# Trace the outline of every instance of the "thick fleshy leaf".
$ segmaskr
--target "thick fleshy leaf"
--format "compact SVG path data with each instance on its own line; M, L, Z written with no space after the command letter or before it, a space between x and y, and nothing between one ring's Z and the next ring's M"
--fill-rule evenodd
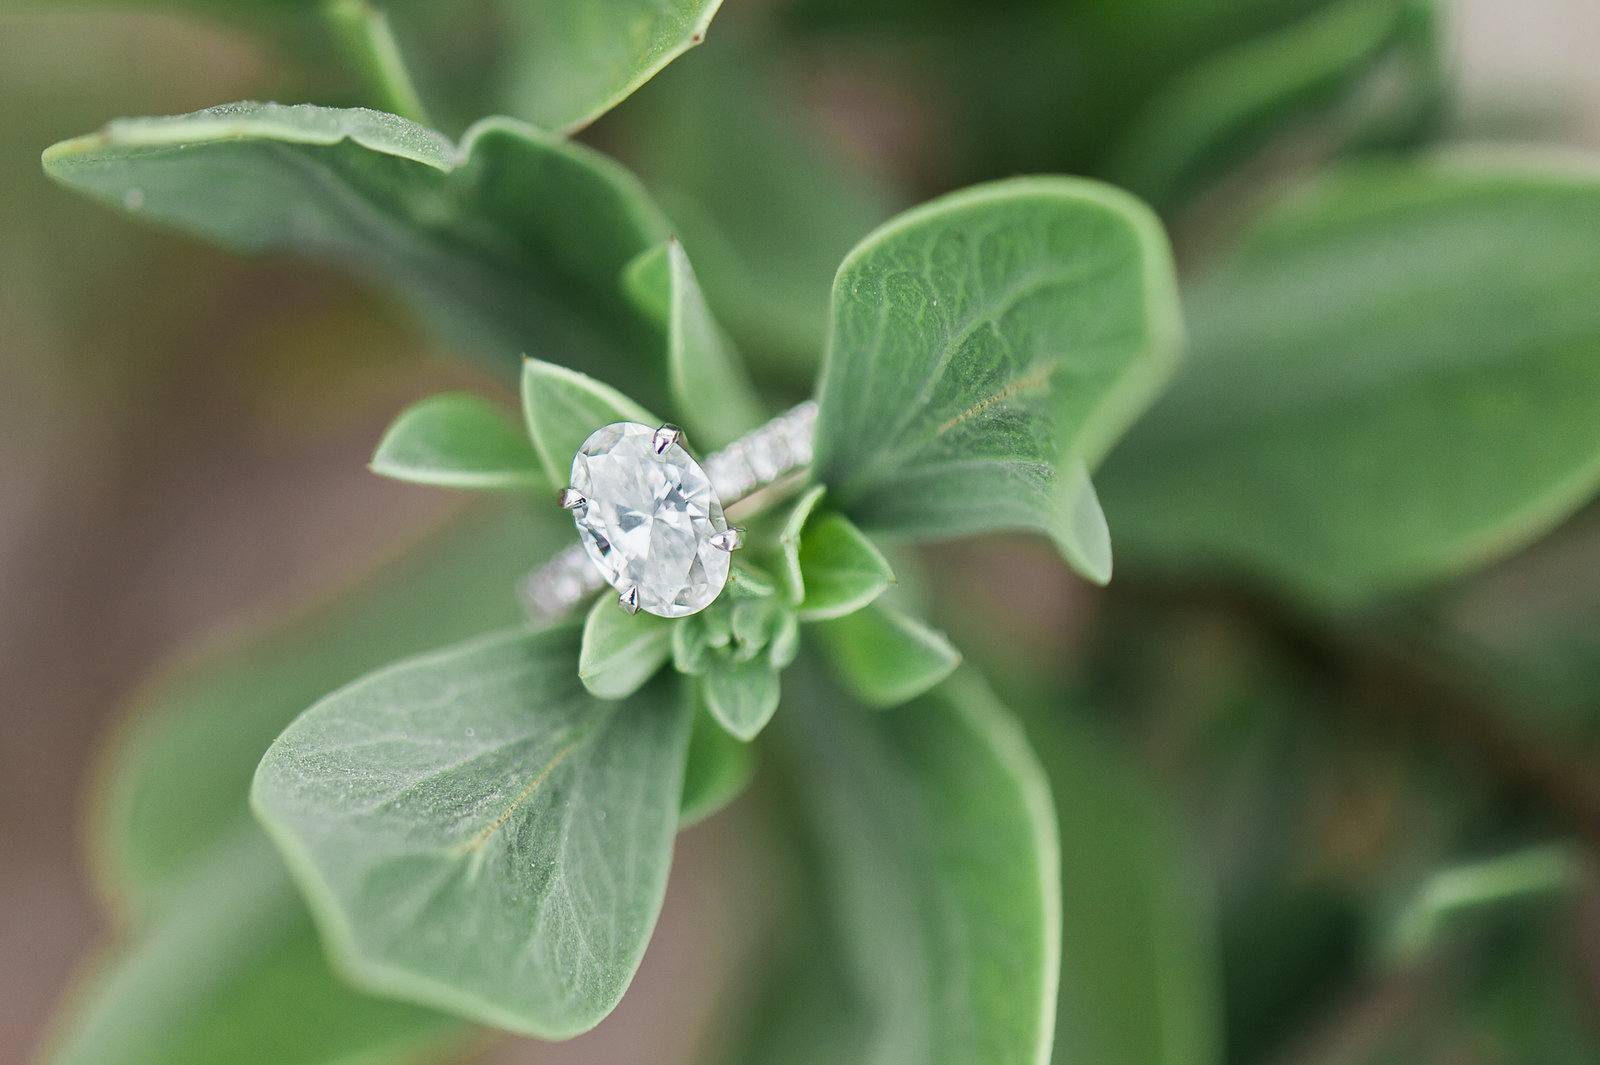
M461 524L325 610L182 669L144 692L107 763L94 829L98 879L132 927L129 941L88 969L86 987L56 1022L51 1065L197 1065L220 1061L274 1065L342 1065L352 1060L412 1065L464 1027L428 1011L369 997L348 988L330 971L309 914L271 845L249 816L247 798L252 772L272 737L320 694L394 657L515 621L518 608L506 590L550 536L520 513L496 511Z
M797 610L801 621L812 621L841 617L867 606L895 582L893 571L877 547L847 519L838 513L818 514L805 524L798 547L797 560L803 594Z
M371 469L384 476L416 483L479 489L530 489L550 486L523 428L477 396L461 393L448 393L429 397L404 410L386 432L372 458Z
M704 285L716 317L735 335L746 355L801 382L813 379L825 342L830 284L841 260L862 234L889 218L899 201L872 167L843 149L838 138L823 137L803 109L794 106L795 56L758 48L755 40L717 41L689 62L674 65L612 118L623 126L629 161L661 197Z
M943 538L1003 529L1032 529L1048 534L1074 566L1096 581L1110 577L1103 544L1085 541L1094 497L1082 470L1095 464L1162 385L1178 353L1180 325L1169 249L1159 224L1145 207L1124 193L1093 182L1064 178L1019 178L957 192L900 216L869 236L847 257L835 281L832 334L819 387L816 474L836 506L868 531L920 538Z
M418 123L429 124L427 110L417 91L394 34L388 12L365 0L324 0L323 11L336 36L341 38L347 58L360 73L364 82L377 97L376 103L379 108Z
M40 1061L51 1065L292 1065L410 1065L453 1058L472 1030L456 1019L396 1001L363 995L345 986L329 968L317 933L276 852L262 833L250 825L229 846L213 848L173 896L173 906L124 949L93 967L71 1014Z
M857 611L820 624L817 628L843 681L861 701L876 707L893 707L921 695L948 677L961 664L961 656L944 635L916 619L879 601Z
M585 620L579 659L579 678L589 691L602 699L621 699L632 694L655 674L672 655L672 621L641 611L630 615L617 604L615 596L601 596L592 606Z
M668 225L635 178L616 163L580 145L507 119L486 119L469 130L459 147L433 130L374 111L238 102L177 117L118 120L92 135L56 144L44 153L44 168L53 179L135 216L169 225L242 254L291 252L343 265L388 284L432 322L454 350L477 350L505 369L522 353L560 357L564 363L638 383L632 390L650 400L663 395L665 379L658 361L659 332L620 291L620 272L637 254L667 238Z
M1189 369L1105 471L1102 486L1118 537L1144 560L1161 566L1249 569L1317 601L1344 605L1453 573L1522 545L1589 500L1600 486L1600 300L1600 180L1574 172L1515 170L1463 161L1425 166L1385 166L1353 171L1310 190L1270 217L1232 261L1195 285L1188 296L1195 350Z
M697 681L702 700L713 717L732 735L743 741L750 741L767 725L778 707L780 691L779 671L766 656L742 659L727 655L712 655Z
M645 253L630 266L625 274L628 290L642 310L657 320L666 333L669 383L678 413L692 441L703 453L728 444L765 420L764 412L742 364L712 316L682 246L674 238Z
M778 725L815 842L807 863L819 881L808 894L824 912L800 946L808 962L822 962L828 978L805 982L808 1003L828 1002L827 1024L784 1025L768 1018L765 1031L739 1060L764 1063L900 1062L929 1065L1030 1065L1048 1060L1055 1012L1060 943L1059 851L1048 785L1014 720L969 676L912 705L883 715L866 714L813 670L800 668L804 712L782 715Z
M706 819L727 806L745 787L754 773L755 759L752 747L734 736L711 716L697 692L698 707L695 713L689 744L680 812L680 827L687 827Z
M560 486L568 485L572 472L573 460L585 440L598 428L619 421L656 425L658 420L622 393L583 374L561 366L529 358L524 360L521 386L525 420L536 452L551 483Z
M579 630L563 628L495 635L397 663L330 695L297 719L270 748L257 771L251 803L307 897L336 964L356 985L527 1034L557 1039L586 1031L610 1013L633 976L660 909L678 816L690 720L687 702L671 684L654 685L623 701L598 701L578 681Z
M1210 926L1179 843L1179 824L1143 770L1106 739L1053 704L1029 714L1028 732L1053 790L1060 832L1063 931L1061 977L1053 1061L1065 1065L1091 1061L1112 1065L1217 1065L1222 1059L1220 967Z
M114 897L117 911L141 919L169 906L172 894L213 846L229 844L241 830L257 831L248 811L249 783L263 752L296 715L330 691L394 659L519 622L521 616L513 586L530 564L554 550L571 523L556 509L543 520L508 502L486 507L404 557L384 566L367 582L313 614L302 616L158 679L140 695L107 765L93 833L98 880Z
M775 585L762 573L747 565L735 563L724 592L710 607L686 618L672 628L673 661L677 671L693 674L703 673L711 656L718 654L734 655L743 661L764 651L773 655L772 641L783 634L785 627L793 621L793 612L777 599ZM791 654L775 662L780 668L793 659Z
M766 577L747 566L738 565L724 594L709 608L673 624L671 636L672 656L678 671L694 675L697 698L713 719L742 741L752 740L768 722L779 704L779 673L792 662L799 650L798 621L793 607L778 596L776 588Z
M794 604L799 604L805 595L804 579L800 566L800 546L803 530L812 513L826 493L826 486L813 484L793 504L785 517L778 534L778 544L781 563L779 574L785 596Z
M609 110L683 52L701 42L722 0L538 0L532 3L503 3L510 42L501 91L502 109L547 128L573 132Z
M1302 122L1360 91L1370 76L1385 78L1383 101L1392 112L1408 111L1413 115L1428 106L1437 90L1437 44L1432 3L1428 0L1342 0L1315 10L1290 26L1214 54L1162 89L1124 133L1106 165L1107 178L1163 207L1177 204L1246 159L1292 122Z
M413 74L423 97L441 115L466 121L485 114L509 114L547 129L568 132L581 127L620 103L670 62L702 41L722 0L486 0L471 4L440 4L427 0L387 0L379 6L360 0L182 0L177 6L203 16L224 19L277 40L287 53L308 61L326 61L329 28L355 39L345 41L348 60L369 85L375 105L420 104L409 84Z
M1107 740L1063 715L1060 706L1037 707L1028 724L1033 749L1049 778L1058 822L1062 896L1061 966L1052 1061L1065 1065L1091 1061L1108 1065L1212 1065L1221 1060L1218 963L1180 848L1176 824L1141 771ZM864 1059L861 1047L888 1027L871 995L858 992L847 947L855 925L811 904L804 912L807 930L794 955L769 967L769 984L755 1000L750 1038L729 1060L752 1065L805 1065ZM891 1047L873 1042L883 1061L916 1062L917 1043L897 1039ZM895 715L911 718L940 699L960 697L959 681ZM827 869L825 850L806 855L809 867ZM808 885L808 899L824 895L816 886ZM817 1015L828 1015L831 1023L818 1029Z

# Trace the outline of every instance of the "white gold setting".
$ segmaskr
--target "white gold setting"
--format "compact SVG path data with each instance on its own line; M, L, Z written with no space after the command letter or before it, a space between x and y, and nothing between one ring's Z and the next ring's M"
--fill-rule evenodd
M727 524L724 509L791 475L811 462L816 406L808 400L699 463L689 454L682 429L621 422L597 428L575 455L570 485L558 492L557 503L573 514L580 540L525 577L519 589L529 621L538 627L560 619L608 584L618 592L618 605L630 614L640 610L665 617L683 617L708 607L725 587L731 565L730 553L743 545L742 529Z

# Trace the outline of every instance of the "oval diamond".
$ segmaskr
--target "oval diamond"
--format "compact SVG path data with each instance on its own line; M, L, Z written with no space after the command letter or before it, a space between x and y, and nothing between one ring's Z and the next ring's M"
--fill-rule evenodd
M607 581L622 593L636 588L639 609L672 619L696 613L714 601L727 582L730 565L729 550L712 539L728 531L722 507L704 470L675 438L657 450L657 430L639 423L621 422L601 427L587 438L573 461L571 485L585 501L573 511L580 538L587 553Z

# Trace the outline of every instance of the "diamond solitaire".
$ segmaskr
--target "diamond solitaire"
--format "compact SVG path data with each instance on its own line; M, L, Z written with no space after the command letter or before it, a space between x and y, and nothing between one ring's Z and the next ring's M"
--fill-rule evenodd
M617 590L623 609L682 618L713 603L728 578L730 560L725 556L743 542L741 530L726 525L722 510L796 474L811 462L817 409L814 401L805 401L696 464L683 445L681 432L668 424L655 429L639 423L620 422L603 427L590 436L573 462L571 486L560 491L559 503L575 514L580 538L520 580L518 587L530 625L538 629L557 622L609 583Z
M730 551L739 545L739 531L727 526L721 504L707 474L683 446L680 431L670 425L654 428L629 421L602 426L587 438L573 461L570 487L560 494L560 503L573 512L583 548L605 579L617 590L622 608L672 618L687 616L706 608L721 592L729 577Z

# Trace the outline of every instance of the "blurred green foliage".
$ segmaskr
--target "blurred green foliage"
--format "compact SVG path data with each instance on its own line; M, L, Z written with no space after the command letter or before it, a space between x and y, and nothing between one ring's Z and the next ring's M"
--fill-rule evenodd
M531 3L393 4L385 27L347 4L342 30L316 6L194 3L181 17L95 15L140 30L138 53L250 54L283 102L379 106L436 122L264 108L115 125L47 153L51 175L121 210L248 252L291 252L338 263L402 296L453 353L486 352L506 379L518 353L540 382L532 449L552 478L599 412L636 408L564 368L584 370L719 440L804 391L829 351L828 508L772 540L785 609L799 607L855 528L927 534L898 514L941 507L944 533L1023 525L1061 532L1087 505L987 526L905 473L905 457L1060 463L1119 553L1111 587L1011 576L1033 556L1003 553L964 586L953 566L893 567L917 592L808 627L771 726L768 687L696 685L681 820L721 808L762 764L772 782L751 800L799 867L790 919L716 1043L740 1062L1033 1062L1054 1035L1055 1061L1129 1064L1597 1061L1593 848L1600 839L1600 537L1590 503L1600 482L1600 212L1592 168L1448 150L1450 100L1435 5L1417 0L1003 0L781 0L722 12L701 47L623 101L678 46L704 33L714 4ZM130 920L126 941L62 1019L52 1061L397 1061L434 1057L462 1036L458 1021L347 990L318 953L309 915L246 813L245 790L259 754L296 713L368 668L515 620L510 582L558 540L518 517L416 561L394 600L377 591L154 690L117 747L97 837L106 887ZM906 284L857 308L828 288L840 263L899 256L905 278L971 280L1026 256L1025 239L955 266L932 232L927 247L852 246L895 211L962 184L1053 171L1110 180L1149 202L1176 243L1188 362L1120 447L1116 439L1161 383L1163 360L1094 376L1171 325L1170 294L1113 282L1145 273L1126 211L1097 239L1086 215L1016 218L1057 264L1099 248L1072 315L975 322L1017 377L1067 348L1075 381L1105 378L1104 397L1066 388L1010 402L1007 380L901 373L946 334ZM177 112L247 94L150 57L149 89L124 103L75 97L70 54L46 77L16 43L107 32L21 6L1 16L0 77L50 85L49 109L13 109L3 173L39 209L6 213L0 298L20 336L71 323L45 347L91 371L90 351L128 350L134 371L214 284L181 244L82 210L42 186L30 152L112 114ZM590 690L622 696L674 656L672 638L615 624L585 639ZM437 483L491 409L471 405L379 453ZM648 9L666 20L596 79L562 65L615 52L618 12ZM997 397L1015 420L947 455L949 420ZM501 424L480 462L535 480L527 448ZM886 714L955 669L958 644L1019 716L1029 740L967 671ZM859 562L838 576L854 609L883 591L876 567ZM713 412L695 405L738 350L750 371ZM461 133L488 113L566 129L614 105L577 143L504 119ZM911 442L891 437L930 395L953 404ZM1068 549L1079 570L1104 578L1095 551Z

